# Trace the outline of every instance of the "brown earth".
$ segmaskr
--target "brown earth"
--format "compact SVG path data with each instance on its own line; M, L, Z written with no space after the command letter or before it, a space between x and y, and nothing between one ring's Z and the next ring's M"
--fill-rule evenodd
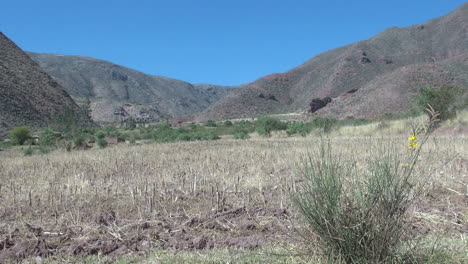
M98 254L108 255L114 257L129 254L144 254L153 248L164 249L189 250L198 250L229 247L247 249L254 249L270 243L298 242L300 237L295 230L295 226L299 227L297 215L291 214L288 210L274 207L241 207L215 211L205 212L195 216L182 213L166 217L162 213L152 219L140 220L130 220L133 216L127 215L121 215L117 212L113 211L96 212L90 225L86 230L79 226L55 226L50 223L43 226L17 223L15 227L6 228L0 226L0 263L19 260L35 256L46 257L54 255L63 255L81 257ZM443 232L453 234L463 234L468 232L468 227L467 223L468 213L466 206L468 202L468 196L454 192L444 188L438 188L423 196L419 202L410 210L414 216L410 220L410 235L422 235L432 232ZM4 212L4 218L8 212ZM44 230L54 230L49 232Z
M128 221L125 216L118 216L115 211L110 211L97 213L90 229L86 232L77 227L50 227L32 226L28 224L11 230L0 229L0 263L36 256L45 257L58 254L83 257L88 255L101 254L115 256L138 252L145 252L152 248L186 250L198 250L228 247L247 249L253 249L270 242L290 240L285 223L288 222L289 215L286 210L278 208L246 208L242 207L218 212L207 212L198 216L190 216L182 214L169 217L165 216L156 217L152 219L135 221ZM49 228L53 228L55 232L44 232Z

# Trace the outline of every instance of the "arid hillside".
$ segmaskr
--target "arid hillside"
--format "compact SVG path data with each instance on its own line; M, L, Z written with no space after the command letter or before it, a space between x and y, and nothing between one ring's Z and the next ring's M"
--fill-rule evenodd
M85 104L89 98L91 104L92 116L93 120L101 122L118 122L130 118L152 121L156 121L195 114L204 110L211 104L217 101L237 87L232 87L204 84L194 85L187 82L160 76L150 75L105 61L87 57L52 54L29 53L27 54L34 60L61 85L62 85L78 104Z
M468 47L468 2L447 15L416 25L404 28L392 27L369 39L325 52L314 57L303 64L285 73L272 74L245 85L240 89L220 100L199 116L198 120L235 118L292 112L315 112L332 115L339 118L352 117L374 117L389 112L393 113L407 110L410 106L409 99L421 85L431 85L435 86L450 85L464 88L468 87L467 61ZM326 107L319 110L320 102L311 108L312 99L325 99L332 102Z
M55 116L66 108L72 108L79 119L85 122L86 117L68 94L55 80L42 70L33 60L8 38L4 34L0 33L0 134L5 133L9 129L16 126L25 125L36 127L43 126L55 118Z

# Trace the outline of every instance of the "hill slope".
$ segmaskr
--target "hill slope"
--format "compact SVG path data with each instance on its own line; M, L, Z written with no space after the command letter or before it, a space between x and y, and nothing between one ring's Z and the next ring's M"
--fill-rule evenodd
M33 61L13 42L0 32L0 133L3 133L15 126L26 125L34 127L45 126L67 107L73 109L79 119L84 122L88 120L72 99L60 85L46 73Z
M186 82L164 77L149 75L121 66L105 61L87 57L58 55L54 54L43 54L28 52L29 56L34 60L60 84L64 87L71 96L79 103L84 103L88 97L91 101L92 117L95 121L110 122L116 122L129 117L151 121L195 114L204 110L211 104L237 88L213 85L193 85Z
M384 31L370 39L342 47L317 55L298 67L285 73L268 75L248 84L217 102L198 117L198 120L235 118L300 111L306 112L313 98L331 97L333 102L326 107L318 110L318 113L333 115L339 118L350 116L359 117L377 116L389 112L405 111L409 106L409 98L420 85L428 84L437 86L446 85L455 85L468 88L468 78L466 68L466 55L468 51L468 2L454 11L442 17L431 20L423 24L402 28L393 27ZM345 93L350 91L355 93Z

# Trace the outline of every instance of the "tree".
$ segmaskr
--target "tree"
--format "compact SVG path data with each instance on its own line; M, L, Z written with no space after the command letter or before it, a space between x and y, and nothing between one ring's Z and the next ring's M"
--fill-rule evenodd
M10 136L11 139L13 144L22 145L26 142L26 140L30 138L31 137L31 133L27 126L21 126L15 128L11 131Z
M462 90L460 88L447 86L437 89L433 87L427 86L422 86L419 90L419 94L416 98L416 102L419 107L424 113L430 104L434 111L439 113L438 118L442 121L450 119L456 116L456 102L458 97L462 94Z
M273 131L286 130L287 128L287 124L282 122L277 118L266 116L262 117L257 120L255 126L256 130L260 135L267 136L269 137Z

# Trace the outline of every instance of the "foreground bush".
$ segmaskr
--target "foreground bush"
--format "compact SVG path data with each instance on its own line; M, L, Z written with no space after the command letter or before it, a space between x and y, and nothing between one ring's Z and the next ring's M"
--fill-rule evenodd
M382 146L378 147L367 162L365 170L358 170L356 161L343 159L338 155L334 154L330 144L323 143L318 153L307 156L304 160L299 174L303 181L298 192L293 195L293 200L304 217L306 222L319 238L319 243L322 249L329 257L331 261L350 263L388 263L397 258L407 224L404 220L408 209L420 193L422 180L414 171L419 155L421 147L428 138L428 134L418 139L419 130L415 130L413 135L408 139L408 155L402 157L395 146Z
M17 127L12 130L10 134L10 138L13 144L18 145L22 145L31 137L31 133L29 129L25 126L20 126L22 127Z

